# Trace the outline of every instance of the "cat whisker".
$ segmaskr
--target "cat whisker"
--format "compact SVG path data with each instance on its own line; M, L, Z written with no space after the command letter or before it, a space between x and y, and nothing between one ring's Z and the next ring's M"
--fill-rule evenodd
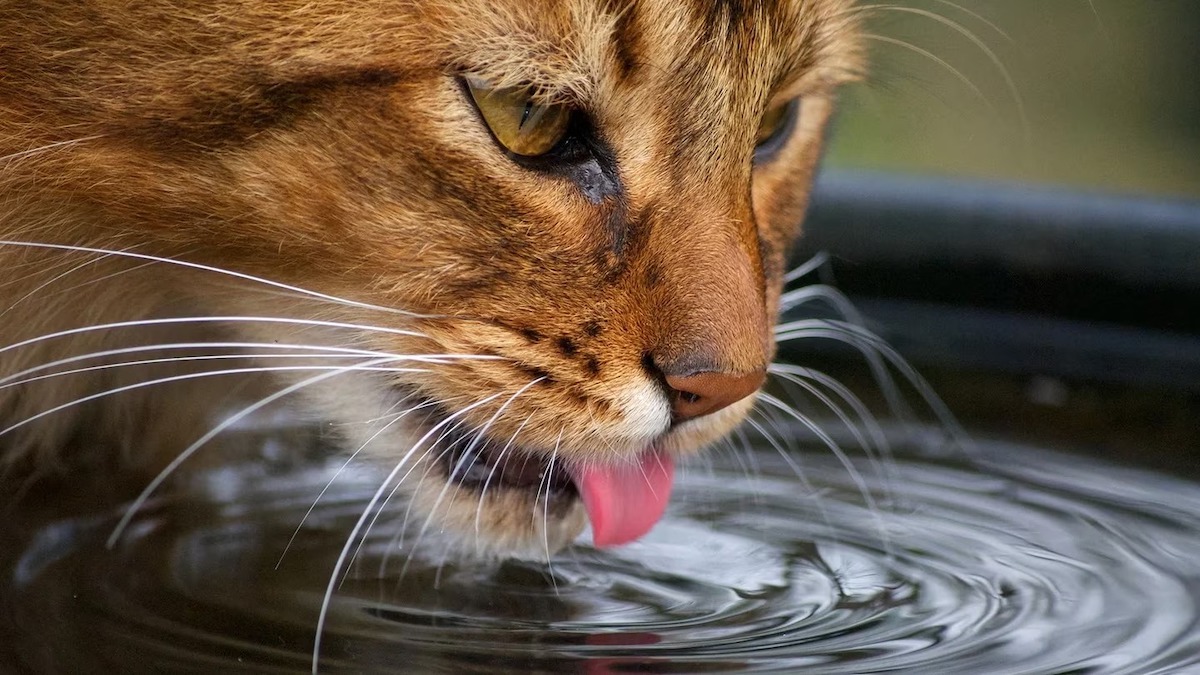
M321 643L333 595L338 585L338 580L346 564L354 541L358 539L370 515L382 499L384 494L408 461L430 438L442 428L473 410L498 398L501 394L494 394L477 402L464 407L441 420L417 440L397 463L374 494L349 534L335 562L320 608L316 625L312 656L311 671L314 675L318 673Z
M797 453L786 448L759 423L751 417L747 417L746 424L758 432L779 455L791 470L809 495L816 497L819 493L797 461ZM833 521L821 499L814 499L814 503L818 512L828 531L836 537L836 529L832 526ZM780 435L790 446L792 435L785 433ZM765 411L756 405L755 412L765 415Z
M1111 34L1101 17L1099 13L1094 0L1087 0L1090 9L1095 19L1100 32L1104 39L1110 46L1113 45L1113 40Z
M875 441L879 439L873 436L869 439L858 427L855 420L849 416L839 403L833 400L819 388L804 378L788 372L788 367L782 364L772 364L768 369L769 374L777 376L786 383L801 388L830 411L847 430L857 446L864 450L873 463L877 462L875 454ZM864 409L863 414L873 420L873 416ZM807 374L807 369L798 368L797 371Z
M395 495L410 477L417 464L429 459L437 447L448 434L458 430L464 422L459 420L432 442L420 455L416 462L397 480L388 495L382 500L381 504L364 531L369 533ZM394 551L398 551L405 546L403 539L409 534L412 521L414 500L407 500L404 512L395 536L389 541L387 550L385 550L383 564L389 561ZM403 582L412 561L412 555L405 557L404 562L396 579L397 588ZM359 545L351 556L351 560L358 556L364 543L360 541ZM419 479L423 481L428 476L429 466ZM408 547L412 551L416 550L416 541ZM443 456L440 451L433 459L439 459Z
M295 540L322 498L332 486L337 479L369 444L409 414L420 409L434 405L434 401L425 401L402 411L390 420L362 443L349 456L337 469L317 495L300 520L286 544L274 568L279 568ZM415 394L410 394L401 399L401 404Z
M385 574L387 565L394 550L399 550L403 545L401 541L407 531L412 504L411 500L407 506L403 520L401 525L386 547L380 563L379 571L380 577ZM357 558L369 534L393 497L411 473L411 467L396 483L391 492L383 501L376 514L366 528L360 544L351 557L351 561ZM462 422L458 421L439 436L422 455L422 459L427 458L446 436L459 428ZM441 407L456 399L431 400L424 403L418 408L433 407ZM401 582L407 569L407 559L406 564L402 569L402 573L397 580L397 585ZM417 463L413 463L414 469Z
M752 412L760 416L764 424L769 426L775 433L780 441L792 455L797 455L802 451L792 427L785 421L777 410L771 407L766 407L760 404L756 396L755 405ZM743 472L748 472L751 465L757 466L748 437L743 433L741 437L746 458L743 462L739 457L739 465L743 468ZM764 434L770 434L766 426L756 426L756 430Z
M981 14L957 2L950 0L930 0L932 1L954 9L970 17L984 25L990 29L1010 43L1014 42L1013 38L1003 29L998 25Z
M885 344L883 340L862 326L843 322L820 319L811 319L786 323L777 328L776 340L781 343L798 339L827 339L849 345L859 351L863 356L892 414L901 421L910 422L914 419L914 415L901 393L884 359L877 350L877 346ZM784 325L794 332L787 334L779 332Z
M739 445L734 445L731 440L726 439L727 448L742 471L750 480L757 481L761 479L761 468L759 464L750 439L742 428L738 426L731 435L737 438ZM755 404L757 410L757 400Z
M426 369L410 368L396 368L365 365L349 366L292 366L235 368L177 375L143 381L108 389L71 400L35 414L0 430L0 437L45 417L88 402L130 391L148 387L209 377L277 372L324 371L357 371L394 373L401 372L414 373L427 371ZM380 361L395 360L393 356Z
M653 482L646 473L644 465L640 463L638 465L638 469L647 485L650 489L651 495L656 495L653 488ZM664 469L659 456L655 456L655 460L659 465L659 469Z
M481 442L486 442L486 434L492 425L514 401L532 387L546 379L546 377L540 377L529 382L520 388L506 400L497 409L482 427L476 431L458 463L450 467L449 474L450 478L443 486L429 511L428 515L417 536L418 543L422 540L432 520L437 509L452 486L457 490L453 476L462 471L468 470L478 458L473 452ZM464 466L460 463L469 459L471 464ZM443 453L450 452L447 448Z
M475 435L471 442L466 449L464 456L471 456L473 452L478 446L481 441L485 441L486 435L493 423L500 417L510 404L532 387L548 379L544 376L533 380L521 387L508 399L504 402ZM472 465L468 465L465 469L470 469Z
M786 364L772 364L768 369L769 373L804 389L830 408L872 459L873 463L881 464L880 476L884 478L886 495L891 498L891 483L895 481L894 470L895 463L891 447L878 421L863 402L847 387L828 375L812 369ZM852 409L858 420L851 420L839 406L835 406L815 385L822 385ZM859 429L860 425L867 431L865 437ZM874 453L878 453L878 463L874 458Z
M173 317L112 322L78 327L45 334L0 347L0 354L56 339L100 331L200 323L259 323L360 330L411 337L423 338L428 337L422 333L402 329L345 322L263 316L192 316L190 317ZM485 360L503 358L495 356L479 355L474 357Z
M259 359L283 359L287 358L320 359L337 359L356 358L348 355L301 355L252 354L248 355L214 355L136 360L73 369L34 377L0 386L0 390L55 378L126 367L228 360L243 360L251 357ZM220 375L247 372L283 372L334 368L338 366L306 366L257 366L235 371L220 371ZM358 367L354 369L363 372L383 372L398 373L429 372L425 369L381 367ZM203 372L189 374L200 377L210 373ZM109 391L104 394L118 393L115 391Z
M443 446L443 441L452 434L457 432L466 424L466 419L460 419L439 434L437 438L432 441L424 452L423 457L428 458L436 449L437 453L433 458L436 462L447 456L449 449ZM415 462L397 481L392 490L383 501L385 505L391 500L399 489L410 477L417 467ZM403 522L403 528L406 532L409 528L413 510L413 503L410 499L406 507ZM427 462L418 482L423 482L427 479L434 468L433 462ZM406 560L401 570L401 579L406 574L410 560Z
M487 430L503 411L514 400L532 386L546 379L542 377L528 383L507 400L489 420L481 430L476 431L468 448L473 449L484 436ZM436 510L450 487L448 480L443 486L434 504L430 509L413 545L414 549L422 542L427 529L436 514ZM415 463L397 482L395 486L385 499L368 526L365 531L369 532L382 513L385 506L389 503L401 486L416 467ZM445 438L462 426L463 422L459 421L442 433L430 446L425 454L427 455L439 446ZM407 530L412 507L411 500L407 506L401 532ZM407 574L410 559L402 566L398 582ZM439 460L444 457L450 452L450 448L446 448L439 451L435 459ZM423 481L434 468L430 462L426 467L421 479ZM450 475L455 474L461 467L457 465L450 468ZM361 541L359 547L351 558L353 562L362 546ZM470 455L470 452L464 454L464 458ZM494 474L494 470L489 473L489 477ZM465 468L470 469L471 464Z
M819 251L808 260L789 271L783 276L785 284L791 283L825 267L830 261L830 254L826 251Z
M863 498L864 502L876 523L886 549L890 550L890 538L880 510L864 478L854 466L849 457L836 441L823 429L813 421L770 394L762 393L760 399L801 424L817 437L832 453L845 470Z
M782 294L780 300L780 311L787 311L814 301L823 300L833 309L848 321L858 325L864 325L865 321L861 314L844 293L831 286L823 284L812 284Z
M371 367L393 360L389 357L365 362L360 365L331 368L331 372L324 372L291 385L241 409L211 429L173 459L143 490L128 507L108 538L106 544L110 549L114 547L138 510L146 501L172 473L197 451L222 432L258 410L301 389L348 372L352 372L360 367Z
M448 544L443 547L442 554L436 567L434 577L433 586L435 590L440 590L441 586L443 573L447 562L450 556L450 552L453 545L452 544Z
M60 269L68 269L78 264L70 260L46 261L38 259L11 264L6 270L8 278L0 283L0 288L11 286L27 281L30 277L54 273ZM20 274L19 271L29 270L28 274Z
M1002 77L1016 108L1025 141L1029 143L1030 129L1024 100L1009 70L993 49L977 35L960 23L942 15L924 9L891 5L875 5L874 9L900 13L906 13L926 18L948 27L966 38L985 55ZM984 20L988 24L1007 37L999 28Z
M357 559L367 541L369 535L393 498L421 462L413 462L406 473L395 481L391 490L374 511L374 514L365 528L357 546L349 558L350 562L347 567ZM443 430L433 442L429 443L427 448L421 453L421 459L427 458L437 450L434 461L440 460L450 450L438 448L445 439L465 424L465 420L458 420L452 425ZM433 469L434 462L426 462L419 482L426 480ZM403 528L407 529L412 505L411 500L406 509ZM408 559L401 570L401 580L406 573L408 568ZM414 548L419 545L422 539L419 535L414 544ZM431 515L437 508L430 508ZM346 575L342 579L339 583L344 583Z
M15 240L0 240L0 246L20 246L33 248L109 255L172 265L230 277L297 294L309 298L326 301L341 305L405 316L411 318L433 318L433 317L403 310L343 298L241 272L204 264L129 251Z
M552 475L561 445L561 441L566 427L562 426L555 443L547 469L535 493L534 506L536 515L536 505L544 489L545 495L542 500L543 508L542 512L544 549L546 558L547 571L556 597L560 594L553 565L549 542L549 506L551 498Z
M410 394L401 399L396 403L389 407L388 411L380 415L370 418L362 420L353 424L373 424L399 416L405 415L407 411L396 412L396 409L412 395ZM431 399L426 402L428 406L438 406L463 399L463 396L454 396L439 400L435 400ZM343 423L331 422L330 426L344 426L353 423ZM424 405L421 407L428 407Z
M13 164L28 158L55 150L59 150L105 137L104 133L88 136L75 138L67 140L50 143L37 147L3 156L0 156L0 170L7 170L11 169Z
M874 417L854 394L826 376L823 381L815 377L810 378L808 369L798 368L794 370L781 364L773 364L768 371L786 382L801 388L832 413L864 452L877 477L881 480L884 495L888 502L892 501L893 456L886 438ZM831 383L837 386L832 391L846 395L839 397L853 409L857 418L851 417L840 404L828 395L809 379L827 384ZM867 428L867 433L863 433L861 426Z
M535 414L531 412L521 423L507 441L497 456L495 464L491 467L480 491L480 497L477 503L474 525L477 540L479 539L482 510L489 488L497 470L501 467L509 451L520 433Z
M924 57L932 61L942 67L957 79L973 93L988 109L995 117L1000 118L1000 114L991 101L975 83L960 70L946 60L928 50L903 40L876 34L866 33L863 38L900 47Z
M240 342L197 342L193 343L168 343L90 352L37 365L0 378L0 389L29 383L38 380L85 372L129 366L228 359L349 358L368 356L383 357L396 355L383 352L314 345ZM71 370L59 371L27 379L21 379L39 372L85 361L141 353L180 350L188 349L268 349L289 350L289 353L262 352L257 353L210 354L154 358L134 361L121 361ZM413 360L432 362L424 355L414 355ZM290 353L290 350L310 350L317 353ZM454 355L440 355L440 360Z
M19 298L2 311L0 311L0 318L7 314L23 302L33 297L46 288L76 272L91 265L93 265L109 257L109 253L99 256L74 265L68 269L57 274L48 280L40 284Z
M87 267L113 257L117 250L111 252L98 254L82 263L76 264L39 285L11 304L0 313L1 317L14 309L23 302L36 296L44 301L55 296L63 295L93 285L105 282L120 276L144 269L156 264L155 262L144 262L115 272L107 273L67 287L56 289L52 292L40 293L55 283ZM42 260L25 264L34 265L37 272L42 273L49 272L56 267L63 267L72 265L68 259L56 264L47 264ZM18 283L23 279L19 277L0 286Z
M418 482L423 483L435 469L434 465L446 458L451 448L438 449L446 438L463 427L465 421L460 420L443 432L429 447L423 455L427 458L432 455L433 460L427 463ZM445 481L434 503L429 509L412 545L412 549L418 549L423 541L427 528L434 518L444 496L452 487L450 481ZM406 481L413 468L398 480L366 528L366 532L370 532L385 508ZM410 501L405 511L403 527L407 531L412 513L412 505ZM398 577L402 580L406 575L412 558L407 558ZM452 474L455 470L455 466L449 467ZM452 488L457 491L457 485Z
M898 352L878 336L858 326L833 320L799 320L780 325L776 330L776 338L780 343L796 339L817 338L835 340L854 347L869 359L882 357L889 364L900 372L938 419L939 423L954 439L960 449L972 454L972 444L967 433L962 428L953 414L928 383ZM889 406L901 412L907 409L895 391L885 390L885 395L889 396Z

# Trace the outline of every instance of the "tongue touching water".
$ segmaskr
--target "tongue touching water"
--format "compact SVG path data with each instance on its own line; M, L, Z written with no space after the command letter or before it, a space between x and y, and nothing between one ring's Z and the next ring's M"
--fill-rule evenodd
M678 467L669 511L648 536L628 546L599 550L585 542L545 562L456 563L432 532L416 547L402 508L378 520L334 596L319 655L320 672L462 673L779 672L1163 673L1200 671L1200 483L995 440L978 439L976 460L967 463L959 453L901 452L883 466L852 455L850 468L798 434L783 452L760 439L737 451L727 448ZM248 435L246 441L262 450L250 459L194 474L190 487L143 509L114 550L104 544L123 510L88 516L72 515L72 500L86 504L91 497L75 490L9 519L0 543L4 588L0 589L0 662L9 670L55 673L302 673L310 670L316 620L334 560L380 478L369 471L339 477L309 516L305 513L339 464Z

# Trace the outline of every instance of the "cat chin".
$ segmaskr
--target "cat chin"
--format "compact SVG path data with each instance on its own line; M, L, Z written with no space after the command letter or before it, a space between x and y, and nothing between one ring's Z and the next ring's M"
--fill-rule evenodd
M425 455L408 492L416 513L423 514L417 533L435 531L443 538L449 535L458 553L471 557L533 559L542 560L575 541L589 522L579 493L561 459L541 451L515 447L492 440L450 434L440 439L440 447ZM641 449L643 453L651 451L664 452L678 458L696 454L706 446L730 433L754 406L754 396L709 416L681 424Z
M549 556L575 541L588 525L587 516L582 503L576 495L566 499L538 499L533 492L519 489L493 489L485 493L446 482L445 476L439 475L416 486L412 498L416 510L432 515L430 528L453 542L455 552L464 557L511 558L543 561Z
M415 548L435 538L444 549L448 539L454 543L453 550L466 556L543 559L578 539L589 521L569 467L628 461L653 450L679 460L695 454L729 434L748 414L756 398L752 395L715 413L669 427L655 425L653 435L632 439L630 424L613 425L601 436L593 425L580 435L565 434L550 445L533 447L512 441L513 436L494 429L492 434L476 434L481 423L469 424L462 408L438 404L402 388L384 386L365 372L308 390L308 412L340 429L344 449L381 468L381 494L388 500L391 517L402 519L403 541ZM399 405L413 412L394 418ZM521 419L525 411L512 411L509 416Z

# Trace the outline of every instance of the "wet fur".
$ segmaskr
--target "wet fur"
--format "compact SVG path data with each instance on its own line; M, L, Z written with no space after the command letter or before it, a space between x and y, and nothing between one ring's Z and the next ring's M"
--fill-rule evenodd
M355 348L389 354L452 354L441 362L398 361L379 365L423 371L352 371L298 390L303 408L388 468L404 459L413 466L395 475L439 524L478 538L478 549L532 555L560 547L583 527L581 508L545 520L527 496L491 493L477 522L477 495L445 489L419 449L406 456L423 427L399 405L413 395L452 412L482 401L459 419L493 437L572 461L622 461L655 443L686 455L723 436L744 417L752 400L673 428L646 354L739 373L769 362L786 250L802 218L835 86L861 70L856 11L847 0L495 0L160 3L1 0L0 22L0 240L133 252L231 270L324 294L321 298L214 273L141 259L16 245L0 245L0 345L13 345L59 331L130 320L215 316L274 317L355 324L362 328L240 321L102 330L0 351L0 377L75 355L133 346L224 341ZM319 372L287 371L203 377L148 387L70 407L0 436L0 461L15 474L113 465L153 475L232 411ZM597 192L586 179L519 165L500 152L455 78L468 71L502 84L534 84L542 95L586 110L607 156L597 167L617 189ZM239 366L239 361L180 361L53 378L0 390L0 427L114 387ZM770 104L797 96L803 100L797 131L775 159L756 168L751 161L756 123ZM138 353L140 359L264 352L199 347ZM329 366L330 359L313 356L288 365ZM247 357L245 369L279 363Z

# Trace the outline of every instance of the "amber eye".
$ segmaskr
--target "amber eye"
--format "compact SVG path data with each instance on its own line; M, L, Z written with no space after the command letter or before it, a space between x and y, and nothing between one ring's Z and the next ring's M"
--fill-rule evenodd
M491 88L483 80L467 77L465 82L473 100L497 140L508 150L516 155L531 157L543 155L550 151L566 136L571 118L571 108L561 105L546 105L535 101L530 90L526 88Z
M771 107L763 116L756 134L755 144L758 152L770 152L776 149L776 145L783 140L795 111L797 101L793 100Z

